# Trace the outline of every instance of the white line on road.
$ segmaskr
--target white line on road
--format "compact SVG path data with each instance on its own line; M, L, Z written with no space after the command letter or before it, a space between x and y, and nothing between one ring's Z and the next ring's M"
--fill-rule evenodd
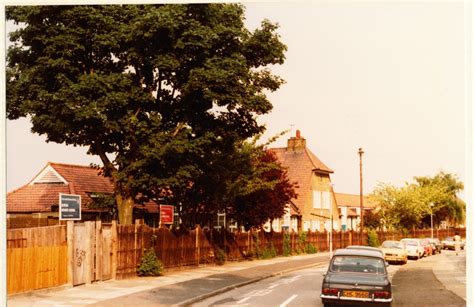
M272 289L278 286L280 284L272 284L274 285L270 285L267 289Z
M248 300L249 299L251 298L249 297L245 297L247 298L242 299L237 302L237 304L240 304Z
M291 301L297 297L296 293L295 295L292 296L285 301L279 306L281 307L286 307Z

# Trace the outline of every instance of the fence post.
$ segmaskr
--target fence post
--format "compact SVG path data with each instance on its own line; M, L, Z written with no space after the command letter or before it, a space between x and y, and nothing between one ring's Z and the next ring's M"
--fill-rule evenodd
M95 262L95 280L102 280L102 275L103 265L102 260L103 262L103 250L102 245L103 241L102 236L102 224L100 220L96 220L96 234L95 238L96 242L95 241L96 245L95 255L96 253Z
M118 221L114 220L112 221L111 232L111 250L112 254L111 273L111 277L112 279L116 279L117 271L117 264L118 244L118 243L117 222Z
M195 229L196 234L195 239L196 245L195 243L195 247L196 263L198 267L199 265L200 252L199 247L199 224Z
M94 224L90 221L86 221L85 224L85 230L86 234L85 241L86 241L85 248L86 257L85 258L85 263L86 267L85 274L85 283L87 284L91 284L92 280L92 276L91 275L93 268L93 251L91 247L93 243L92 242L92 235L93 235L92 231Z
M67 221L66 228L67 226L67 233L66 231L67 241L67 283L71 286L73 286L73 282L74 262L74 221Z

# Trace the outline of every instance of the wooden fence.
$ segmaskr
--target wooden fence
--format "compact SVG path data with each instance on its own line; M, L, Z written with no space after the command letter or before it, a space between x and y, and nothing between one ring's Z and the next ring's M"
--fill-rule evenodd
M190 231L173 231L166 228L151 228L137 220L134 225L119 225L114 221L110 224L95 222L76 223L69 221L67 225L7 230L7 270L8 294L12 294L67 284L71 286L109 279L121 279L136 276L137 267L143 254L146 249L153 249L166 270L170 269L216 263L218 260L237 261L264 256L267 251L279 255L303 253L310 244L319 252L328 251L330 242L328 232L287 233L256 231L230 233L226 231L204 230L199 227ZM346 231L334 231L332 237L332 246L333 250L351 245L367 245L367 233L363 234L362 243L358 232ZM431 237L431 229L423 229L406 233L396 232L377 232L380 243L386 240L398 240L404 237ZM434 230L434 236L441 239L455 234L453 228L444 230ZM465 237L466 229L457 229L461 236Z
M7 290L9 294L24 292L37 289L54 287L62 285L67 282L67 251L66 226L48 226L50 227L30 228L8 230L7 235Z

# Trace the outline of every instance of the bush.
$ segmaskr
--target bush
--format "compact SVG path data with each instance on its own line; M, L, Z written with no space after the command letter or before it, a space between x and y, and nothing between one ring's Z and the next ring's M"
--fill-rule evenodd
M273 243L270 243L270 245L264 249L262 253L260 258L263 259L268 259L275 258L277 254L275 249Z
M223 265L225 263L226 257L224 250L220 249L221 248L216 248L216 256L215 260L217 265Z
M284 234L283 245L283 256L290 256L291 254L291 246L290 242L291 238L290 239L290 234L289 232L285 232Z
M140 276L158 276L162 275L163 267L163 265L156 255L154 249L148 249L147 251L146 249L137 268L137 274Z
M306 245L305 252L308 254L312 254L317 253L317 249L313 244L309 243Z
M368 233L368 245L372 247L376 247L380 246L380 245L377 232L374 230L369 230Z

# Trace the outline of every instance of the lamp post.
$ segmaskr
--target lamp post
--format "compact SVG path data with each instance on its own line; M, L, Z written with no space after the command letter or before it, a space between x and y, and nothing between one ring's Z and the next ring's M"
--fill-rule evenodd
M332 258L333 250L333 210L332 201L332 197L329 198L330 214L330 228L329 243L330 259ZM333 188L334 184L331 184L331 192L333 192Z
M362 165L362 156L364 153L365 152L361 149L363 148L359 148L358 155L359 153L360 161L360 243L362 246L363 242L363 229L364 225L363 216L363 184Z
M432 203L430 203L430 207L431 223L431 237L433 240L433 208L434 204Z

